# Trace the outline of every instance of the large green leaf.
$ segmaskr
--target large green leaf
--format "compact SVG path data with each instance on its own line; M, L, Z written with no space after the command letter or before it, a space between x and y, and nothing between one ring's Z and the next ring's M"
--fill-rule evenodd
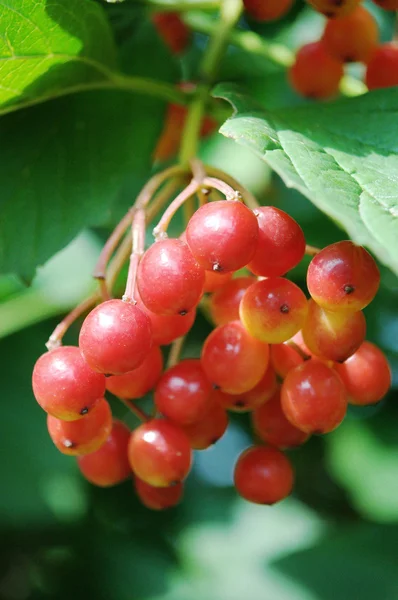
M115 61L115 51L110 28L100 5L90 0L54 0L50 2L43 0L0 0L0 22L4 24L0 38L0 113L62 94L108 80Z
M358 98L341 100L335 103L310 105L299 107L268 111L231 85L219 85L213 95L229 100L236 112L221 128L221 133L250 148L272 167L282 178L288 186L296 188L311 200L316 206L343 226L354 241L366 245L385 263L398 273L398 145L396 133L398 126L398 89L381 90Z

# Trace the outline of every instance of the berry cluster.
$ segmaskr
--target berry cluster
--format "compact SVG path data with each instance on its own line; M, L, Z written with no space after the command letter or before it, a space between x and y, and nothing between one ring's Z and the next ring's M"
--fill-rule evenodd
M48 432L60 452L77 457L78 465L85 478L99 486L112 486L133 474L137 494L147 507L160 509L175 505L183 494L183 483L191 468L193 450L204 450L221 439L228 426L228 411L251 413L255 443L237 459L234 476L237 492L249 501L270 505L289 495L294 479L292 466L284 450L303 444L311 434L325 434L336 428L346 416L347 402L362 405L378 402L390 388L390 369L382 351L365 339L366 324L362 310L375 296L379 283L379 268L366 250L348 241L338 242L319 251L306 245L301 227L288 214L272 206L249 208L235 190L225 180L205 174L203 164L193 178L168 206L154 231L156 241L144 252L145 226L152 209L146 188L103 249L107 256L127 226L132 222L132 253L124 298L106 298L107 289L102 284L102 301L89 312L80 328L79 347L59 345L66 326L62 323L50 338L50 350L39 358L33 370L33 390L38 403L47 413ZM183 338L193 325L197 307L207 311L216 326L204 342L200 358L179 359ZM201 201L179 239L167 237L167 227L175 212L196 193ZM120 399L144 421L133 432L112 416L110 405L104 397L106 390ZM306 252L313 255L306 280L311 299L285 275L302 260ZM154 415L149 417L135 402L153 390ZM159 347L172 344L167 368L163 370L163 353ZM213 188L226 195L226 200L209 201ZM253 200L243 189L243 197ZM152 206L160 204L155 197Z

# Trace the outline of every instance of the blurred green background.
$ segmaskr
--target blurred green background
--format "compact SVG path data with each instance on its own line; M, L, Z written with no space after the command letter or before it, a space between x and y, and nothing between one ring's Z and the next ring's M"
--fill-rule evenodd
M233 417L227 434L214 448L196 453L195 466L187 482L184 502L177 508L164 513L154 513L139 505L129 481L111 490L94 489L80 477L74 460L59 454L47 436L44 414L32 398L31 370L60 316L94 289L89 275L106 235L150 173L146 165L138 172L133 168L109 208L100 227L87 230L38 270L30 288L13 274L0 276L0 350L3 386L0 423L1 475L0 510L0 600L19 600L89 598L105 600L398 600L398 280L384 268L381 288L374 302L367 309L368 339L380 345L391 360L394 379L393 389L379 405L369 408L351 408L344 425L324 438L314 437L304 447L289 453L298 473L294 496L274 507L253 506L237 497L232 486L232 467L239 452L251 443L247 417ZM300 222L309 244L324 246L346 235L299 194L286 188L259 159L217 134L203 144L200 154L204 161L228 171L255 193L262 204L273 204L289 212ZM266 106L301 102L288 89L283 72L262 60L257 62L235 48L229 48L219 79L233 79L243 84ZM318 36L322 19L298 3L295 12L278 26L261 27L245 21L240 24L292 47ZM151 27L140 6L127 4L105 8L122 50ZM197 33L192 50L178 63L160 46L153 46L150 60L172 80L193 78L205 37ZM183 352L185 356L197 356L210 324L200 315ZM291 274L293 279L305 288L306 261ZM391 35L392 19L384 15L381 21L383 36ZM164 108L162 104L153 136L158 135ZM146 70L130 55L133 71ZM68 341L76 341L78 323L68 335ZM51 102L55 115L62 115L56 100ZM123 407L113 406L117 416L125 416ZM29 120L37 109L23 111ZM144 35L145 45L153 42Z

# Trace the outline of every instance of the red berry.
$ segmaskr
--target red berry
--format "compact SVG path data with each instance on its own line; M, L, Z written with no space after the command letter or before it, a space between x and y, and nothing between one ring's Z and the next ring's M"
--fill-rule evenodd
M264 342L275 344L285 342L301 329L305 321L308 309L306 297L299 287L289 280L282 278L269 278L253 284L247 289L241 301L239 312L242 323L251 335Z
M231 410L235 412L247 412L255 409L267 402L273 395L277 388L277 382L275 372L272 365L270 363L263 377L257 385L249 391L242 394L228 394L217 390L213 395L214 399L217 400L224 409Z
M202 294L205 278L204 270L198 263L185 243L177 239L167 239L155 243L147 250L141 260L138 271L137 281L139 293L142 301L149 310L160 315L185 315L195 307L199 301Z
M212 202L200 207L189 221L186 230L187 243L198 262L207 270L221 271L234 271L243 267L251 260L255 252L258 235L258 226L256 216L242 202L233 200Z
M154 388L161 375L163 367L163 356L158 346L154 346L150 351L141 364L137 368L122 375L109 376L106 380L106 389L116 396L126 399L135 399L140 398Z
M201 359L203 368L208 379L226 393L239 394L249 391L258 384L265 373L269 360L269 346L257 340L250 335L239 321L233 321L215 329L207 338L203 346Z
M286 417L282 409L280 395L280 389L277 390L271 399L255 410L252 414L252 422L254 431L263 442L282 449L298 446L302 444L308 439L309 435L293 426Z
M309 292L316 303L328 310L359 311L368 305L373 299L379 287L380 275L378 268L373 258L363 247L354 245L351 241L343 241L329 245L322 250L311 260L307 273L307 284Z
M307 433L322 434L327 433L335 429L343 421L347 407L346 392L341 380L335 371L316 359L310 359L289 372L282 386L281 396L282 408L289 421L297 428Z
M50 436L55 445L62 453L74 456L92 453L99 449L105 442L112 430L112 415L110 407L108 403L105 399L101 399L99 403L83 418L75 421L64 421L50 415L47 416L47 425Z
M152 346L152 331L150 321L143 311L133 304L114 299L104 302L92 310L83 322L79 338L79 345L84 357L91 368L97 371L107 374L122 374L132 370L139 366L148 354Z
M102 487L107 487L115 485L130 477L131 471L127 455L127 449L130 436L130 431L124 423L114 419L111 431L108 438L100 448L93 453L78 457L77 462L80 470L85 478L92 484Z
M164 510L176 506L181 501L183 494L183 483L178 483L169 487L155 487L148 484L137 477L134 478L136 492L143 505L152 510Z
M138 427L131 435L128 450L128 455L131 467L135 474L148 484L158 487L166 487L184 480L190 471L192 458L192 452L188 437L180 427L170 421L161 419L152 419Z
M153 344L162 346L167 345L174 341L174 340L187 334L194 322L196 317L196 311L195 309L188 312L184 315L159 315L150 311L143 303L137 293L137 306L146 313L151 323L152 329Z
M247 266L255 275L270 277L275 277L284 275L298 264L304 256L306 243L303 231L296 221L285 212L272 206L260 207L254 211L258 219L259 233L256 252L252 260Z
M391 385L391 371L387 360L383 352L376 346L369 342L364 342L356 352L344 363L335 367L348 393L348 399L351 404L360 405L366 405L375 403L381 400L387 393Z
M367 65L366 78L366 84L370 90L381 88L386 88L398 85L398 46L395 42L379 45L372 54Z
M228 417L226 412L217 400L217 396L222 393L218 391L213 391L212 396L212 406L206 413L202 419L191 424L182 427L189 440L192 448L198 450L202 450L207 448L216 443L224 434L228 426Z
M180 17L178 13L170 12L166 12L164 13L155 13L152 18L152 20L159 35L174 54L180 54L187 48L190 38L190 31Z
M227 282L231 280L233 274L232 272L220 273L216 271L205 271L205 282L203 291L209 293L213 292L221 287L223 287Z
M187 425L195 422L203 418L212 405L211 396L212 387L205 375L200 360L196 359L184 360L170 368L162 375L156 387L154 395L154 400L157 408L164 416L181 425Z
M225 285L214 292L210 299L209 306L210 313L213 320L216 325L222 325L234 320L239 320L239 306L242 298L246 290L255 280L253 277L238 277L225 284Z
M67 421L79 419L93 409L105 393L105 378L103 374L97 373L90 368L82 356L79 348L70 346L62 346L42 355L37 361L33 370L32 383L34 395L40 406L48 413L60 419Z
M327 99L336 95L339 88L340 81L344 74L343 63L337 60L327 52L322 42L315 42L304 45L297 52L294 65L290 68L289 75L290 83L297 93L306 97L317 99Z
M294 478L293 470L290 462L284 454L277 449L270 446L266 447L260 446L252 446L242 453L239 457L235 467L234 476L234 482L238 493L247 500L254 503L271 505L284 499L290 494L293 486Z
M349 14L357 7L361 0L306 0L319 12L320 12L329 18L334 18L341 17L345 16Z
M278 376L284 379L291 370L304 362L304 358L295 348L290 346L289 343L283 343L281 344L272 344L270 347L270 352L271 362Z
M398 0L373 0L373 2L374 2L381 7L386 10L398 10Z
M330 54L337 59L343 62L366 62L368 61L378 42L379 35L377 23L371 13L361 6L357 6L352 13L345 17L329 20L326 25L322 39L325 46Z
M285 15L289 11L293 4L293 0L244 0L244 7L247 13L254 19L261 22L267 22L279 19Z

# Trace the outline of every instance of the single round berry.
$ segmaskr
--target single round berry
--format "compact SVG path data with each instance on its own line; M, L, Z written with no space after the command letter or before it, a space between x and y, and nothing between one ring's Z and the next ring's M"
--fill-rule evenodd
M160 379L156 387L154 395L154 400L157 408L164 416L181 425L187 425L195 422L204 417L206 413L212 406L211 395L212 387L203 370L200 360L195 359L184 360L167 370Z
M238 200L212 202L200 207L192 217L189 222L186 229L186 240L194 256L204 269L217 271L217 272L234 271L243 267L251 260L255 252L258 236L258 225L256 217L251 210Z
M398 10L398 0L373 0L374 3L386 10Z
M377 45L379 36L378 27L376 21L370 12L361 6L357 6L352 13L347 16L341 18L329 20L326 25L322 39L325 46L330 55L343 62L367 62Z
M367 65L366 76L365 80L367 85L370 90L381 88L386 88L398 85L398 45L393 42L391 43L386 43L379 46L373 52Z
M348 15L353 12L358 5L362 0L307 0L313 7L316 10L321 13L328 18L337 18L342 17Z
M176 506L181 500L183 496L183 483L177 483L169 487L154 487L143 481L136 476L134 480L135 485L135 489L138 496L143 505L152 510L156 510L158 511L167 509Z
M37 361L34 368L32 378L33 392L38 403L45 411L53 416L66 421L72 421L81 418L93 409L105 393L105 376L94 371L88 366L78 347L68 346L62 346L42 355Z
M347 360L343 364L334 366L341 379L347 391L349 403L357 405L367 405L376 403L382 399L391 387L391 372L389 364L383 352L376 346L369 342L364 342L356 352Z
M207 338L203 346L201 358L204 371L208 379L223 391L232 394L241 394L250 390L260 382L268 366L269 358L269 346L257 340L250 335L239 321L233 321L215 329Z
M276 344L272 344L270 347L270 357L271 363L277 375L283 379L284 379L291 370L304 362L304 358L301 353L287 342L288 343Z
M186 335L191 328L196 318L196 309L187 312L185 315L161 315L151 312L143 303L143 302L137 293L137 306L146 313L151 323L152 329L153 344L161 346L168 345L178 338Z
M85 478L92 484L102 487L109 487L117 484L128 478L132 474L127 455L127 449L130 436L130 431L124 423L118 420L113 420L112 429L107 439L101 447L93 453L78 457L77 462L79 468Z
M380 279L380 274L377 266L373 258L363 247L354 245L351 241L343 241L329 245L322 250L311 260L307 273L307 284L309 292L316 303L328 310L358 311L363 309L372 301L378 290Z
M192 452L188 437L180 427L170 421L161 419L154 419L142 424L131 433L128 449L129 462L134 473L141 479L150 485L157 487L167 487L184 480L190 471L192 459Z
M190 31L181 18L178 13L172 12L156 13L152 16L152 20L159 35L173 54L180 54L186 50L190 40Z
M204 270L195 259L187 245L183 241L176 239L167 239L162 241L155 242L145 253L140 262L137 278L138 289L142 301L149 310L160 315L185 315L190 311L195 308L202 294L205 278Z
M297 428L309 434L325 434L335 429L342 421L346 413L347 405L346 392L341 380L335 371L316 359L307 361L290 371L282 385L281 398L282 408L288 420Z
M285 212L277 208L270 206L260 207L254 211L258 220L259 230L259 235L257 245L256 252L252 260L247 266L253 273L259 276L274 277L284 275L298 264L304 256L306 243L303 231L296 221Z
M214 292L210 299L209 308L212 319L216 325L222 325L234 320L239 320L239 306L242 298L246 290L255 280L251 277L238 277L225 284L225 285Z
M291 493L294 481L294 474L290 461L281 451L274 447L252 446L242 453L239 457L234 470L234 482L238 493L247 500L254 503L271 505L284 499Z
M196 450L203 450L213 445L223 436L227 429L228 425L228 417L226 412L217 400L217 395L223 393L216 390L212 394L212 406L206 413L202 419L191 424L182 427L189 440L191 447Z
M353 354L360 346L365 339L366 331L366 321L362 311L355 312L329 311L316 304L313 299L308 302L309 311L302 332L303 338L306 345L315 356L338 362L343 362Z
M243 4L246 12L254 19L261 22L267 22L277 20L284 16L291 8L293 4L293 0L244 0Z
M64 454L75 456L92 453L99 449L106 441L112 430L112 415L110 407L107 401L103 398L84 418L73 421L64 421L50 415L47 416L47 425L50 436L57 448Z
M282 409L280 395L280 390L278 388L270 400L252 412L252 419L253 429L256 435L264 442L281 449L295 447L300 445L307 441L309 435L293 426L286 417Z
M213 271L205 270L205 277L204 292L209 293L213 292L224 286L228 282L231 280L233 273L231 272L221 273L217 271Z
M276 374L270 362L263 377L257 385L252 389L242 394L228 394L217 390L213 395L214 399L219 402L221 406L225 409L237 412L246 412L254 410L268 401L273 395L277 388Z
M114 299L102 303L91 311L84 321L79 335L79 345L85 359L91 368L104 374L122 374L137 368L143 361L148 354L152 346L152 331L150 321L143 311L133 304Z
M309 98L318 99L327 99L333 97L338 93L339 85L344 73L343 63L331 56L321 42L315 42L304 45L297 52L294 65L289 69L289 79L292 86L298 94Z
M305 321L308 309L306 297L299 287L289 280L282 278L269 278L253 284L247 289L240 303L240 318L247 331L254 337L264 342L275 344L282 343L290 338L301 329Z
M161 350L157 346L153 346L148 354L137 368L122 375L117 375L106 378L106 389L116 396L126 399L136 399L142 397L154 388L161 375L163 367L163 358Z

